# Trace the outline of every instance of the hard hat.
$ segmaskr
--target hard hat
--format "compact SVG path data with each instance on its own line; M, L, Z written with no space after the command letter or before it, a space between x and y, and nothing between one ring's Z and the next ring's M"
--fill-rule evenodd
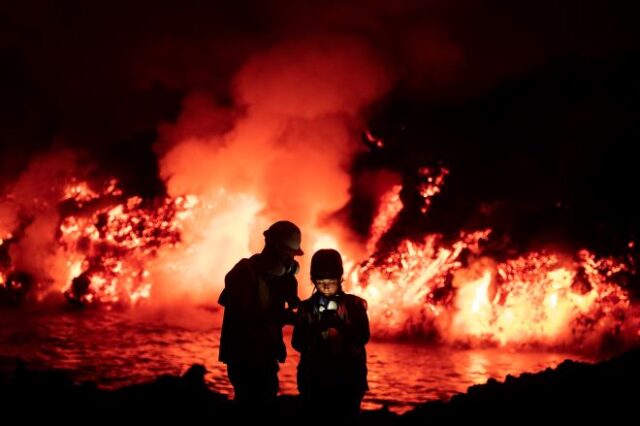
M263 233L268 244L272 244L281 249L289 252L294 255L302 255L305 253L300 249L301 241L301 231L295 224L289 221L283 220L274 223Z

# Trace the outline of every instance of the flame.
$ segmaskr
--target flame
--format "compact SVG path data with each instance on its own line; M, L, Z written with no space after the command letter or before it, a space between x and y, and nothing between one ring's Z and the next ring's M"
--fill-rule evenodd
M568 347L573 348L596 347L605 339L612 336L622 339L638 334L638 322L632 313L630 295L614 281L617 274L631 272L628 264L613 258L598 258L586 249L571 255L552 252L531 252L516 258L498 262L482 255L481 241L490 237L491 229L461 233L457 241L447 242L439 234L431 234L418 241L404 239L383 254L377 253L351 270L347 281L349 290L367 299L373 332L380 337L424 336L450 344L478 345ZM382 201L372 225L368 247L374 247L381 236L391 228L402 206L398 195L401 188L395 187L382 196ZM448 171L424 168L419 171L427 179L417 188L425 200L423 212L429 207L431 198L440 192Z
M372 328L376 334L386 336L397 336L409 332L425 331L424 327L429 325L419 319L439 314L441 308L438 304L428 300L437 289L446 285L448 275L460 265L459 256L463 249L476 245L479 240L487 235L489 231L479 231L475 233L462 235L460 241L448 246L442 243L438 235L429 235L422 242L402 241L398 247L385 257L378 260L371 258L364 264L351 273L349 279L351 291L362 296L369 301Z
M391 248L380 250L377 242L392 228L401 209L400 185L396 185L383 195L366 245L370 256L360 264L348 253L343 252L348 290L367 299L373 333L379 337L425 336L448 344L516 346L579 347L594 346L608 335L614 335L624 328L631 304L627 292L613 281L616 275L629 270L628 265L613 258L598 258L586 249L572 255L553 252L533 252L499 262L483 256L481 242L491 237L491 229L460 233L456 241L445 241L442 235L430 234L418 240L403 239ZM221 275L232 266L240 254L250 255L247 244L254 218L263 205L256 196L219 189L198 197L191 195L168 198L150 208L138 197L123 198L114 180L98 192L85 182L74 182L64 191L64 203L74 202L78 212L61 219L59 241L69 259L69 284L63 290L72 299L79 293L83 303L137 303L150 297L162 281L175 281L175 276L190 283L191 291L210 278L212 255L223 264L214 272ZM430 206L431 199L440 192L448 171L443 168L420 169L423 181L418 188L424 200L423 212ZM319 228L308 231L312 249L333 248L340 250L344 243L337 234Z
M379 208L371 226L370 236L366 246L369 253L373 252L381 237L390 229L403 206L400 197L400 192L402 188L402 185L395 185L382 196Z
M467 234L452 244L445 244L438 235L430 235L420 242L403 241L387 256L378 260L371 259L349 274L349 289L369 301L369 312L374 333L381 337L426 336L454 344L476 345L571 347L595 347L607 336L622 336L622 330L630 326L631 302L626 291L610 279L617 273L627 268L612 258L598 258L586 250L579 251L576 261L568 261L562 255L535 252L500 263L481 258L471 265L463 266L461 255L465 249L472 251L480 240L488 237L489 231Z
M221 188L216 191L199 196L197 205L188 202L192 197L186 197L185 209L176 212L176 218L181 224L180 236L182 242L173 247L168 247L154 260L149 269L155 295L172 303L183 298L211 303L216 300L224 276L240 258L251 256L250 243L254 233L256 215L264 207L257 197L247 193L235 193Z
M584 250L578 253L579 260L571 262L564 261L556 254L534 253L496 265L494 269L486 269L478 281L460 281L456 301L456 310L448 336L451 340L477 340L492 341L502 345L525 345L534 343L552 346L578 346L592 343L606 333L612 333L622 324L620 316L630 308L629 297L622 288L607 280L607 275L621 266L614 263L612 259L595 260L595 256ZM592 269L595 264L608 264L602 271ZM490 290L491 285L496 286L495 294L492 299Z
M633 258L598 257L587 249L573 253L539 250L500 260L493 259L484 254L481 242L491 238L492 229L462 231L453 240L437 234L400 239L392 232L402 208L401 185L395 185L382 195L366 242L357 251L345 231L316 224L323 210L313 205L303 231L307 260L319 248L336 248L342 252L346 271L345 289L368 300L372 332L379 338L419 336L447 344L587 348L596 347L610 337L637 341L640 331L638 316L626 289L617 283L619 276L635 273ZM31 291L39 296L50 291L62 293L72 304L135 305L151 299L175 302L185 296L214 301L224 275L240 257L247 257L261 245L260 230L264 229L268 197L250 185L227 188L222 181L204 187L197 193L145 200L137 196L125 196L114 178L101 184L71 177L61 186L33 199L30 205L40 215L31 223L2 230L0 244L0 298L5 292L17 295L9 300L16 300ZM41 277L24 270L14 260L12 248L28 231L43 236L50 223L56 223L54 242L37 245L52 254L42 264L50 267L53 277ZM434 197L441 192L449 171L442 167L420 168L418 190L424 200L422 212L427 213ZM57 199L46 194L59 194Z
M74 180L64 189L61 203L72 212L60 220L58 242L67 261L69 281L61 290L72 303L83 304L96 302L114 304L120 303L133 304L150 297L152 284L149 280L148 264L157 254L160 247L175 245L180 241L180 232L183 220L188 216L188 211L198 204L195 197L166 198L154 206L143 206L143 199L137 196L122 198L122 191L118 189L116 180L111 179L102 191L93 190L88 182Z

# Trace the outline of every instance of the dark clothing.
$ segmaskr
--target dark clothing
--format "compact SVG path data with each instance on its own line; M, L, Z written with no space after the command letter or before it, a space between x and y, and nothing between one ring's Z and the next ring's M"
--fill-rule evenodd
M248 259L241 259L225 277L225 287L218 302L225 307L220 342L219 360L227 364L229 378L234 388L237 399L247 401L268 400L276 397L278 389L278 362L285 362L286 352L282 334L282 327L287 323L292 323L294 317L291 309L285 309L285 303L291 306L297 303L297 283L295 275L271 276L263 272L260 255L255 255Z
M354 414L358 412L362 398L368 389L365 344L369 341L370 334L366 301L356 296L340 292L331 299L337 303L337 310L325 310L325 298L320 293L316 293L300 304L292 338L292 346L301 353L300 362L298 366L298 388L304 400L311 405L313 411L315 406L324 412L328 409L347 414Z
M235 396L234 400L240 404L252 407L257 407L270 404L274 401L278 391L279 383L277 374L279 369L278 362L273 362L265 365L234 363L232 362L227 365L227 372L230 380L234 387Z

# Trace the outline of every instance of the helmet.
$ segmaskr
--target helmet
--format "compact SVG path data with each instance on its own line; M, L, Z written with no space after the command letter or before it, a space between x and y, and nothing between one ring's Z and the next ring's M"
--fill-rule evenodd
M301 241L301 230L292 222L283 220L273 223L264 233L266 244L271 244L280 249L289 252L293 255L302 255L305 253L300 249Z
M312 280L327 279L341 279L344 271L341 256L339 252L333 249L321 249L316 251L312 257L310 271Z

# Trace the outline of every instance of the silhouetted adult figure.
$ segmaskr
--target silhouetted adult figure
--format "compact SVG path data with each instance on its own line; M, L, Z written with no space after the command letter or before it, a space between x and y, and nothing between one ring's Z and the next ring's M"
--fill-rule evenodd
M219 360L227 365L228 376L234 388L235 400L243 407L264 407L270 405L276 398L279 386L278 376L279 364L284 362L286 357L286 348L283 340L282 329L285 324L292 324L295 318L294 310L298 303L296 274L300 267L293 257L302 255L300 229L290 221L278 221L270 226L264 233L265 239L264 249L258 254L240 260L225 276L225 287L218 302L225 307L220 342Z

